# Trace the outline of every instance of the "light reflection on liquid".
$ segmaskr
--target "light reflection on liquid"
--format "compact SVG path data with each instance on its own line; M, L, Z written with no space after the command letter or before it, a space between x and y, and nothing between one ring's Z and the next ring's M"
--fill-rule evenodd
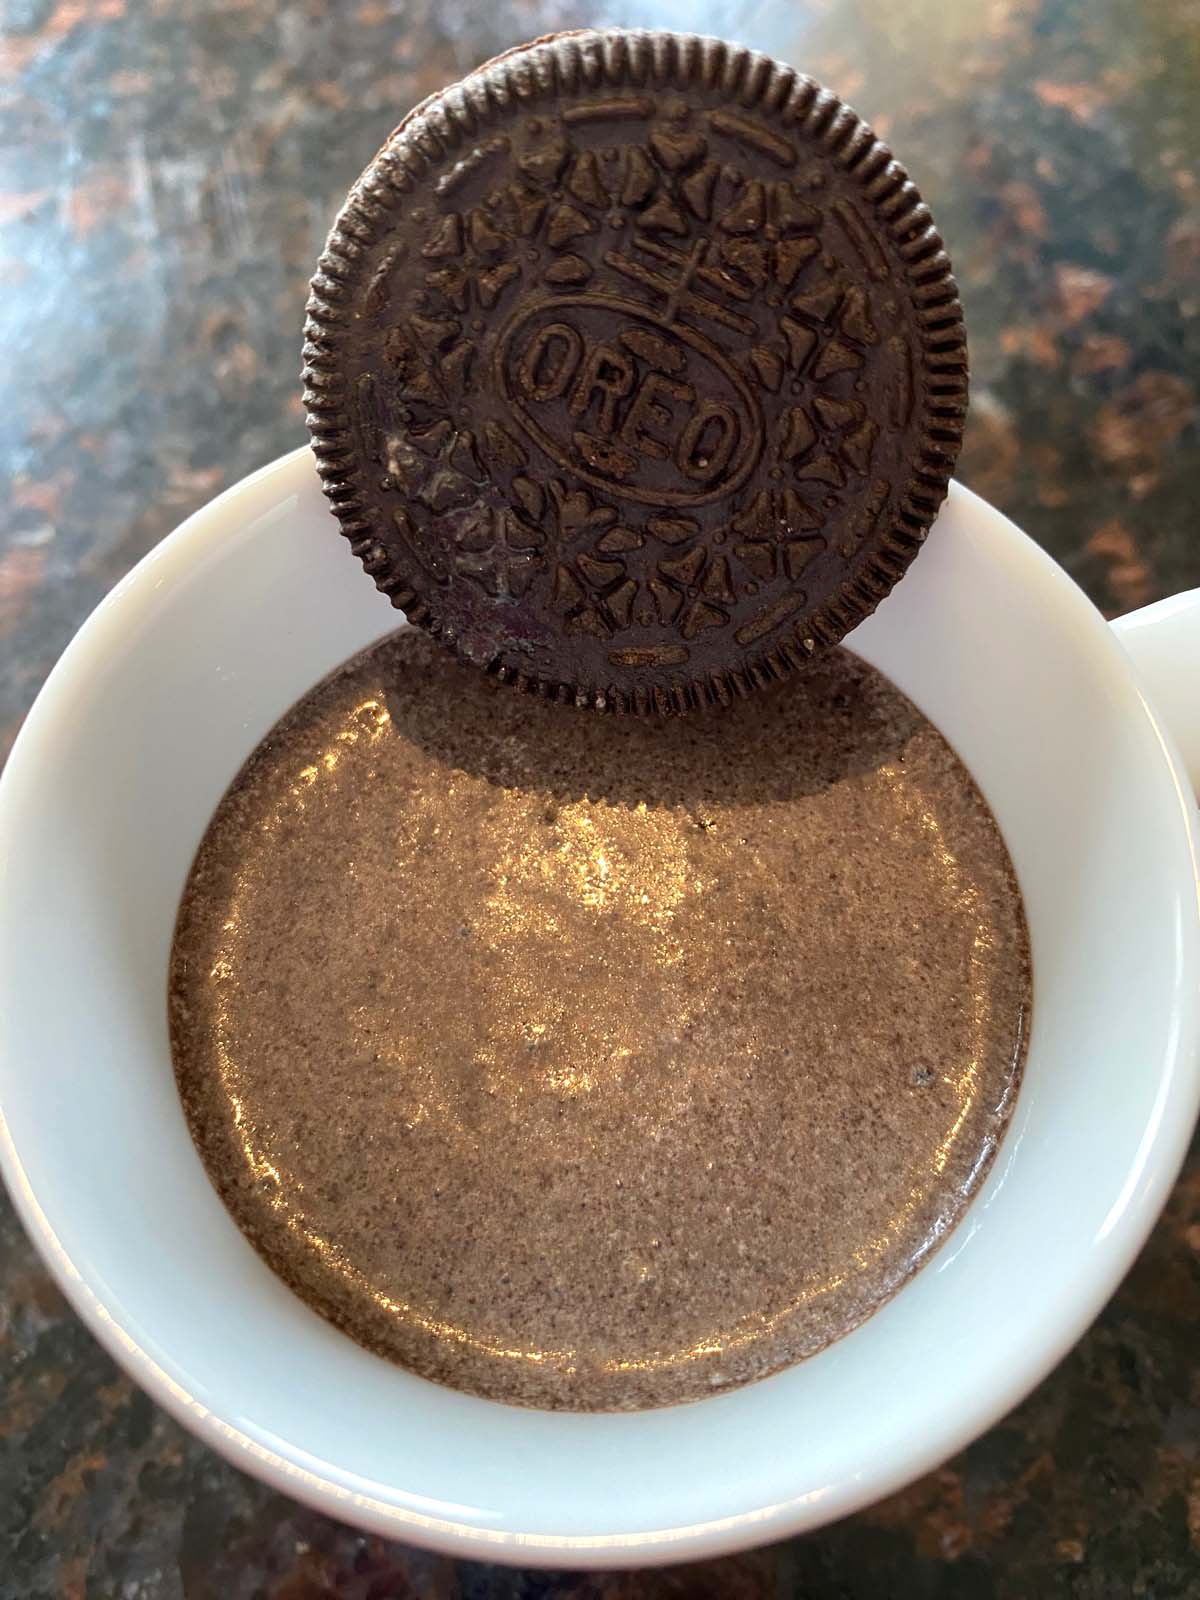
M521 1152L579 1164L581 1192L590 1193L606 1164L598 1130L613 1110L635 1130L649 1169L679 1161L680 1129L690 1129L707 1095L756 1103L742 1086L762 1070L763 1038L737 1023L721 1032L720 1058L696 1043L767 928L782 955L816 937L782 883L771 840L794 827L793 801L675 806L482 787L478 776L425 758L420 779L390 792L386 830L369 819L363 863L353 854L344 863L346 894L359 894L378 868L369 853L382 836L401 886L442 872L446 899L458 891L452 878L487 856L485 882L456 933L470 953L471 986L458 1007L432 1017L398 1005L388 984L345 1009L345 1048L366 1062L405 1134L435 1141L448 1172L485 1172L491 1185L507 1181L489 1163L518 1129ZM905 1145L908 1179L885 1206L862 1206L863 1228L848 1227L837 1260L792 1261L785 1280L764 1281L759 1306L712 1317L684 1341L641 1335L641 1348L581 1349L579 1339L530 1339L519 1327L500 1334L485 1315L463 1320L429 1297L367 1270L353 1236L333 1233L288 1141L259 1110L263 1089L241 1041L248 997L263 968L261 909L265 875L281 870L275 852L300 861L306 820L327 805L372 804L370 782L394 756L399 739L382 693L357 697L319 744L285 772L278 756L257 821L258 844L231 874L209 968L214 1057L236 1146L256 1198L322 1271L412 1337L448 1342L483 1362L553 1369L558 1378L680 1373L694 1363L730 1371L738 1352L785 1339L793 1323L819 1324L822 1304L848 1296L853 1320L890 1292L951 1227L993 1148L1016 1073L998 1071L993 995L996 961L995 912L948 841L937 792L922 792L919 769L884 759L845 780L870 797L878 850L900 841L920 858L921 893L936 900L933 914L954 931L964 971L950 974L968 1008L938 1080L949 1090L944 1119L922 1128L923 1155ZM625 1229L617 1277L632 1293L657 1294L663 1260L680 1248L649 1215L643 1232L630 1210L614 1212ZM653 1034L675 1042L668 1067L647 1051L646 987L653 984ZM743 1220L729 1204L725 1239L740 1237ZM829 1019L800 1016L800 1039ZM747 1221L752 1249L770 1238ZM467 837L459 814L473 816L479 837ZM930 1206L938 1184L950 1187L941 1206ZM452 967L457 953L448 940L439 955ZM724 1158L712 1183L727 1181L730 1163ZM852 1009L833 1027L854 1028Z

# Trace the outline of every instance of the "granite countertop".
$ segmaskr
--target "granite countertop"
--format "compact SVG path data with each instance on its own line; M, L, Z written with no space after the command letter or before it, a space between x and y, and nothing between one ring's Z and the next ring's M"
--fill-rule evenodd
M579 23L660 24L723 33L769 50L831 83L893 141L928 196L955 259L972 337L974 400L960 475L1043 543L1110 616L1200 581L1200 315L1200 13L1194 0L837 0L576 5L573 0L292 0L8 0L0 27L0 345L5 351L0 461L9 487L0 508L0 758L68 637L113 581L215 491L304 439L297 370L305 283L338 200L389 130L416 100L508 43ZM528 1574L430 1557L341 1528L241 1476L170 1422L112 1366L67 1308L0 1200L0 1594L13 1600L311 1600L470 1596L758 1596L1120 1600L1200 1595L1200 1164L1196 1151L1141 1259L1089 1334L1030 1399L971 1448L891 1500L812 1537L700 1566L621 1576Z

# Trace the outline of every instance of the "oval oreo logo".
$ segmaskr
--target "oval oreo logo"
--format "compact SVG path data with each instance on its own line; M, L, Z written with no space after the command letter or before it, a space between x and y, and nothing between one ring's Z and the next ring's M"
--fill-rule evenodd
M727 357L694 329L660 319L650 307L610 297L582 296L545 299L517 316L502 336L496 358L501 390L512 405L515 420L550 459L592 485L645 504L679 506L708 502L735 489L752 469L761 447L763 424L755 396Z

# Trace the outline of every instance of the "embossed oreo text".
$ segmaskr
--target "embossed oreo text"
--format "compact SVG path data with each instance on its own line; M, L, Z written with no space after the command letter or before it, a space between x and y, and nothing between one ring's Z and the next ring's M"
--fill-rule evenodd
M911 561L942 498L961 434L967 382L960 310L940 238L907 175L846 106L805 78L727 45L669 35L570 34L505 56L407 118L353 194L315 280L306 397L325 484L355 553L392 603L500 677L584 704L662 713L725 700L783 676L840 637L884 596Z
M497 379L522 429L551 460L594 485L618 491L623 498L651 505L696 505L725 496L742 483L757 461L763 434L762 418L753 393L724 353L695 330L677 323L668 327L646 306L606 295L545 298L524 309L507 329L496 354Z

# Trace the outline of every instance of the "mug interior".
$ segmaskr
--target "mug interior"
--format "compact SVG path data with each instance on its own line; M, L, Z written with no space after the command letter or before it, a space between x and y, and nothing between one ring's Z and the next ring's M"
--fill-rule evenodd
M816 1357L750 1387L692 1404L630 1415L566 1415L515 1409L436 1387L365 1352L310 1311L269 1272L229 1219L194 1152L176 1096L165 1024L167 960L177 904L194 851L224 789L261 736L310 685L397 621L337 537L306 452L297 452L224 495L153 552L99 608L53 672L0 781L0 1093L6 1173L26 1222L93 1330L155 1397L243 1467L345 1519L418 1543L523 1563L612 1565L689 1557L765 1540L842 1515L935 1464L1015 1403L1075 1339L1115 1285L1153 1222L1182 1156L1197 1100L1198 919L1189 800L1110 631L1067 577L995 511L956 486L912 572L849 643L915 700L961 754L997 816L1025 895L1034 961L1034 1012L1026 1076L1004 1145L965 1220L916 1278L866 1324Z

